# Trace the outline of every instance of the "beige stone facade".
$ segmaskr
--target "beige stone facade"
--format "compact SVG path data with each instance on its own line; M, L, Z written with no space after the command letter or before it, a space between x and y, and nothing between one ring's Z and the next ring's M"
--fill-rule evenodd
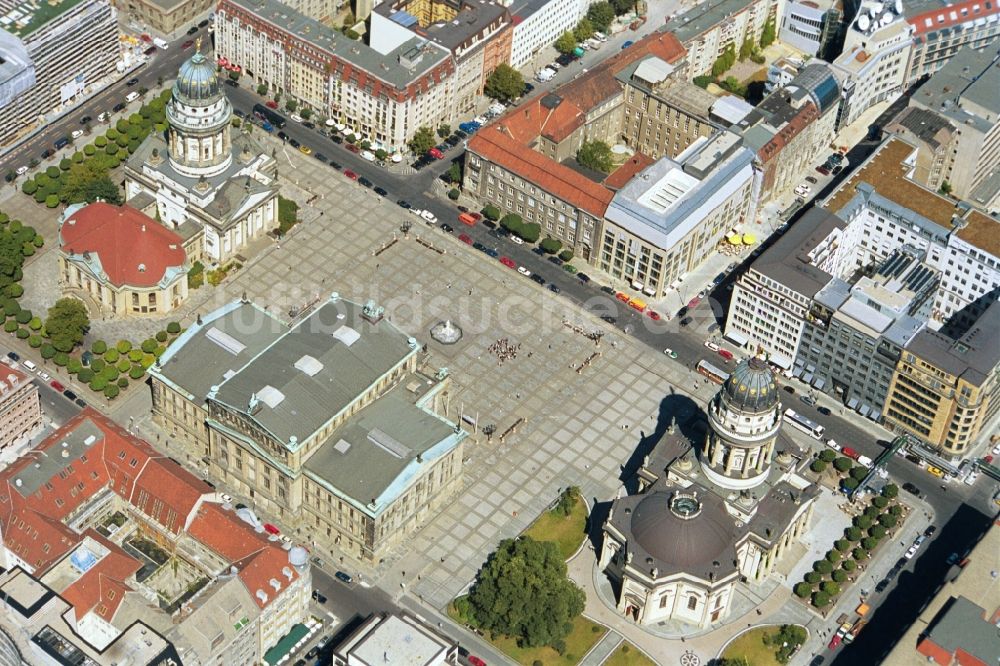
M656 81L642 80L641 70L637 70L626 83L624 93L624 108L620 134L627 145L652 158L675 157L700 137L709 137L716 128L708 119L711 106L716 100L713 95L686 81L672 77Z
M151 287L139 287L128 285L115 285L92 272L85 262L60 254L59 259L61 283L65 294L89 298L97 307L102 316L120 318L146 316L160 317L171 312L184 303L188 295L188 289L186 272L178 270L165 284Z
M211 0L114 0L113 4L118 10L125 22L136 22L153 34L170 37L176 36L207 17L214 4Z
M30 376L15 367L5 365L0 367L0 451L26 444L43 429L43 418L37 386L32 382Z

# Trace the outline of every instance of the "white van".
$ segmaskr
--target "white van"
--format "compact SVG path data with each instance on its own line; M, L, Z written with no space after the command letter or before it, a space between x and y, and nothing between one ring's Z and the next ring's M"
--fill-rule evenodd
M37 367L31 360L26 359L21 362L29 371L34 372L36 371Z
M161 38L157 37L153 39L153 44L160 49L167 50L169 45L166 41Z
M134 91L125 96L125 102L130 103L134 101L139 98L139 93L135 91Z

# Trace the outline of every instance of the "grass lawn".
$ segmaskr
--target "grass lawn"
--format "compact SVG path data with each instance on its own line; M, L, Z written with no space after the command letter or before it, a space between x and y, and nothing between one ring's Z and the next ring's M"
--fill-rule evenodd
M654 662L629 642L624 641L609 657L602 666L656 666Z
M735 659L741 657L745 659L748 666L781 666L775 657L775 652L774 648L764 645L762 640L764 635L773 633L777 631L777 627L764 627L748 631L730 643L723 653L723 658Z
M585 505L582 499L578 498L570 515L566 516L561 515L552 510L546 511L523 533L538 541L550 541L556 543L564 559L571 557L580 546L586 535L587 514Z
M537 659L547 666L573 666L606 634L606 628L579 615L573 622L573 630L565 639L567 649L564 655L560 655L551 647L529 648L519 648L515 639L503 636L492 636L485 631L483 637L516 662L525 666L530 666ZM451 602L447 609L449 617L463 625L467 624ZM614 663L625 664L644 664L653 662L623 661Z

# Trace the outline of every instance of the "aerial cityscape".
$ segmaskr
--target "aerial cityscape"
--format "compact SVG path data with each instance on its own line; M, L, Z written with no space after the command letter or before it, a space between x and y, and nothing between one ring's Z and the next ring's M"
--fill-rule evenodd
M0 363L0 666L854 666L997 665L1000 658L1000 4L984 0L0 0Z

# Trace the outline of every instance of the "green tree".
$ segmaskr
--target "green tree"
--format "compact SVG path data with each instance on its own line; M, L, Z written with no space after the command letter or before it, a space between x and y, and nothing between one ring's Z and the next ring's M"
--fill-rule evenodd
M830 573L833 569L832 564L828 561L824 559L814 562L813 566L813 570L818 573L826 575Z
M851 469L853 462L848 458L842 456L833 461L834 468L840 473L844 473Z
M804 576L805 581L811 584L816 584L822 581L822 574L814 571L808 571Z
M112 400L117 397L120 393L120 389L116 383L109 383L104 387L103 391L106 398Z
M297 110L298 106L298 102L293 99L287 99L285 105L285 109L293 114Z
M452 188L454 189L449 190L447 194L448 198L453 201L457 201L460 198L461 194L460 190L456 188Z
M835 582L831 581L827 581L821 584L821 590L832 596L839 594L840 590L840 586Z
M577 46L577 42L572 31L566 31L554 42L554 48L562 54L571 54Z
M131 342L126 339L122 339L116 343L115 347L120 354L127 354L132 350L133 346Z
M821 459L817 459L812 462L810 466L811 470L816 473L821 473L825 471L827 467L827 463Z
M853 560L860 561L868 557L868 551L862 547L857 547L853 549L852 554Z
M569 516L579 500L580 494L580 488L576 486L570 486L561 493L554 510L563 516Z
M45 329L49 338L53 345L58 351L69 352L77 345L81 343L85 334L89 328L90 323L86 306L79 299L66 297L57 300L53 306L49 308L45 324Z
M851 541L848 539L837 539L834 545L837 550L841 552L846 552L851 549Z
M876 507L880 509L884 509L888 505L889 501L886 497L882 496L877 496L872 499L872 504Z
M871 537L877 540L883 539L886 535L886 528L879 524L875 524L869 529L869 533Z
M606 33L611 24L615 18L615 11L609 2L602 0L589 5L586 16L596 30Z
M823 449L819 454L819 459L823 460L824 462L831 463L837 458L837 453L830 449Z
M448 179L450 183L457 184L461 182L462 178L462 173L460 164L457 162L453 162L449 168L446 174Z
M898 496L899 488L894 484L888 484L883 487L881 494L887 498L892 499Z
M479 628L517 638L518 644L527 647L553 645L567 637L572 627L571 621L584 610L584 592L566 577L567 568L555 543L536 541L529 537L503 540L481 568L461 610Z
M423 155L436 145L436 142L433 130L429 127L425 126L421 126L415 133L413 137L408 144L408 146L412 152L418 155Z
M753 53L755 46L752 38L749 34L741 46L739 51L738 58L741 62L749 58Z
M842 487L847 491L852 491L856 489L860 484L858 480L854 478L847 478L842 481Z
M836 569L830 574L833 580L838 583L842 583L847 580L848 576L847 572L842 569Z
M549 254L554 254L560 251L562 247L561 241L547 236L541 243L540 246L542 250Z
M844 571L849 572L854 571L857 567L856 562L852 559L845 559L842 563L841 567Z
M495 222L499 220L502 215L501 209L491 204L484 207L481 213L488 219Z
M68 203L86 202L91 203L99 199L114 205L121 205L122 197L119 187L109 179L107 165L100 160L92 159L78 164L74 164L66 174L65 183L61 192L61 198Z
M520 237L526 242L531 243L537 242L541 233L541 225L533 222L529 223L523 224L519 233Z
M558 255L561 260L565 262L570 262L573 258L573 252L569 249L564 249Z
M301 109L300 114L303 118L307 120L311 118L313 114L313 110L309 107L305 107Z
M168 334L172 335L176 335L180 333L181 329L179 322L172 321L167 324L166 330Z
M268 90L268 86L264 83L260 83L257 87L256 91L258 95L263 96L267 94Z
M523 226L523 220L520 215L511 213L504 216L500 221L501 226L511 232L519 235L519 233Z
M613 160L610 146L602 141L596 140L584 142L578 151L576 157L577 162L583 166L604 173L610 173L613 167Z
M633 10L636 4L636 0L610 0L612 6L617 16L620 16L626 14Z
M133 365L128 372L129 377L134 380L137 380L141 378L145 372L141 365Z
M95 374L93 370L87 367L83 367L78 371L77 376L78 381L82 383L87 384L94 378Z
M861 547L867 551L873 550L878 544L878 540L873 537L865 537L861 542Z
M588 18L584 17L578 23L573 32L577 42L585 42L593 36L595 29L592 23Z
M795 585L794 590L795 595L803 599L807 598L813 593L813 587L810 583L802 582Z
M760 38L760 47L765 48L775 41L776 36L776 32L774 20L770 19L765 25Z
M524 91L524 80L520 72L504 62L495 68L487 80L484 87L484 94L491 98L506 104L520 97Z
M699 87L706 89L710 83L714 82L714 76L703 75L701 76L697 76L693 78L693 83Z
M898 521L896 517L890 514L883 514L878 518L879 524L880 524L887 529L890 529L896 526Z
M869 470L863 466L858 465L852 468L850 472L850 478L860 481L866 477L869 472Z
M830 598L828 594L822 591L818 591L813 594L812 603L815 607L820 608L827 606L830 602Z
M825 554L825 559L832 564L836 564L840 560L841 556L840 552L836 549L832 549Z
M100 356L108 351L107 343L102 340L96 340L91 346L91 352L95 355Z

